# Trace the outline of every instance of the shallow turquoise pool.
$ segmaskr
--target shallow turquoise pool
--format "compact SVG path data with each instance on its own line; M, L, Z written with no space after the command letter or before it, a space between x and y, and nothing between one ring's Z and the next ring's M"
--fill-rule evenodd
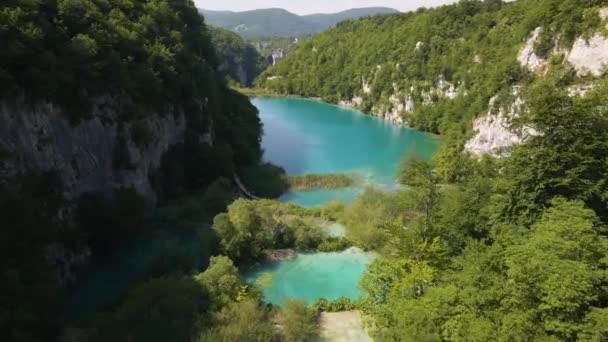
M361 276L373 258L373 254L348 250L340 253L325 253L299 254L293 259L287 261L263 264L246 273L245 281L250 284L261 278L265 280L262 285L263 294L266 301L280 306L286 298L302 299L309 304L320 298L331 300L344 296L353 299L357 298L362 294L357 285Z

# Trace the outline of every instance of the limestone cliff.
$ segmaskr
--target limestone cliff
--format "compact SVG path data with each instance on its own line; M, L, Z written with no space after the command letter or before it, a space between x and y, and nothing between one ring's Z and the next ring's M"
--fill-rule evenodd
M522 113L525 107L525 102L518 94L510 105L504 106L494 113L491 109L496 99L492 99L489 104L490 110L475 120L473 126L474 136L465 144L465 149L477 155L486 153L495 154L502 148L521 143L528 135L536 133L532 131L515 132L510 128L512 119ZM574 69L579 77L602 77L608 64L608 38L596 32L590 38L578 37L570 49L557 48L558 42L555 42L555 47L550 51L550 55L562 56L566 67ZM548 58L542 58L535 53L535 46L542 32L542 27L537 27L520 49L517 59L521 66L542 77L548 66ZM567 90L570 96L584 96L594 87L593 82L570 86ZM601 8L598 13L601 20L608 20L608 8Z
M186 124L183 113L150 115L145 121L122 122L118 116L117 99L110 97L96 98L89 118L76 124L70 122L64 110L49 102L28 103L22 98L12 101L0 102L0 148L6 156L0 163L0 179L8 179L33 172L57 171L61 178L64 188L64 196L68 199L74 199L83 192L107 192L120 187L133 187L151 203L157 199L149 178L159 167L163 155L173 145L183 141ZM122 167L116 166L118 154L122 154L128 165Z
M476 155L481 155L487 153L494 155L499 155L502 149L522 142L526 137L537 134L532 128L526 128L521 132L517 132L511 128L511 120L521 114L526 110L525 103L521 96L519 88L515 87L512 92L514 100L508 105L499 106L496 109L497 96L493 97L489 102L489 111L474 121L473 128L475 134L465 145L466 150Z

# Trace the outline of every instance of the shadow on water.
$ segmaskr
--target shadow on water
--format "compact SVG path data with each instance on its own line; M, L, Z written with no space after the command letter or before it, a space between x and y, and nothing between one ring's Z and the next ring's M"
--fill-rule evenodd
M160 267L179 267L192 270L205 268L209 258L209 248L205 246L205 241L209 240L207 233L188 228L176 230L157 230L147 233L124 246L118 251L109 256L100 258L89 265L89 270L66 294L66 313L68 321L76 321L84 318L95 310L109 307L116 303L134 286L148 278ZM163 254L169 245L172 250L178 248L182 256L181 265L159 265L167 255Z
M279 121L268 121L264 123L264 131L273 133L265 133L263 140L263 147L265 159L269 156L273 156L273 159L277 159L283 161L284 167L289 174L301 174L305 172L305 167L307 163L307 149L302 147L309 145L310 141L305 136L293 129L288 125Z

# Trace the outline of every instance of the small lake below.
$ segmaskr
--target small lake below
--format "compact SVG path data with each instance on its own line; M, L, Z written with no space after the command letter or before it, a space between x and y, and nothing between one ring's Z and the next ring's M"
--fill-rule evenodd
M255 283L259 278L265 301L280 306L286 298L302 299L309 304L320 298L332 300L342 297L356 299L362 294L357 286L360 278L367 266L373 259L373 254L351 250L337 253L323 253L299 254L294 258L286 261L262 264L246 273L245 280L248 284Z

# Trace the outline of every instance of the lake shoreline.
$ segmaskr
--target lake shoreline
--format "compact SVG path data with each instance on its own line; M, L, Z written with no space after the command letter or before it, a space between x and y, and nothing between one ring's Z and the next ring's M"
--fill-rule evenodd
M339 103L335 103L326 101L319 97L308 97L297 95L291 95L268 93L260 92L262 93L253 92L249 93L238 90L244 95L247 96L251 99L260 98L274 98L297 99L313 101L320 102L340 108L345 109L378 119L378 120L389 123L397 127L401 127L418 131L429 135L437 139L443 139L441 134L425 131L418 128L409 126L405 123L401 124L388 120L382 118L372 113L365 112L355 107Z

